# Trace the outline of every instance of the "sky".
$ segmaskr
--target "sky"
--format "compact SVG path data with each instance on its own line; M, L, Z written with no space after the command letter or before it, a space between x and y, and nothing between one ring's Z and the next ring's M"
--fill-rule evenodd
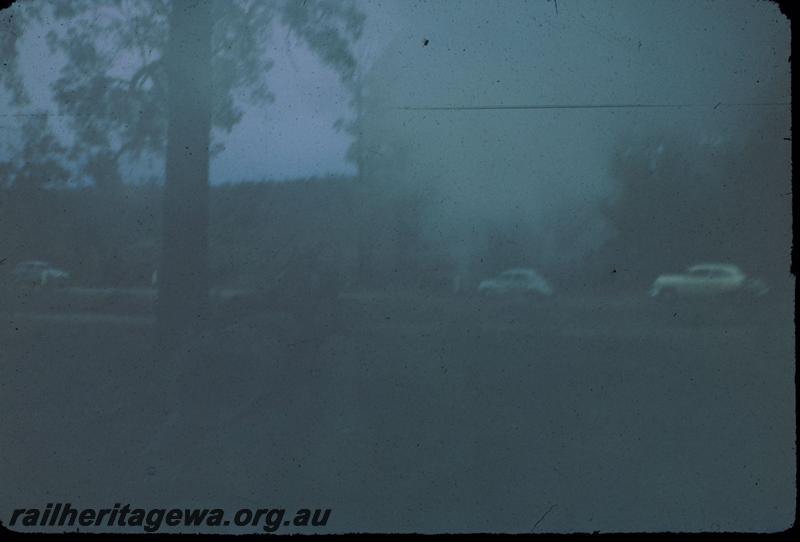
M659 1L441 1L365 0L359 3L367 17L365 33L356 50L364 57L388 66L381 76L386 84L378 87L387 110L395 106L553 104L742 103L756 101L788 101L788 86L781 87L788 74L789 25L773 2L750 0L707 2L695 0ZM333 127L336 120L352 116L348 94L335 72L303 47L291 47L280 41L267 53L276 61L268 80L276 99L271 105L249 111L224 142L225 150L211 162L211 183L256 179L284 179L331 174L353 175L355 167L344 158L351 138ZM581 167L563 174L586 184L586 171L598 169L622 124L632 130L657 124L682 126L701 137L722 137L733 130L746 109L723 106L715 110L587 111L436 113L403 112L395 122L428 133L427 121L469 131L480 130L504 148L519 150L509 138L527 122L533 131L524 137L545 136L535 151L545 169L558 161ZM20 44L25 81L33 97L32 110L55 111L48 89L64 60L51 56L44 42L45 29L31 27ZM0 133L13 139L15 118L6 116ZM128 165L130 176L144 175L145 167ZM3 101L0 115L16 113ZM569 158L549 160L560 152L568 152ZM580 139L580 146L564 145Z

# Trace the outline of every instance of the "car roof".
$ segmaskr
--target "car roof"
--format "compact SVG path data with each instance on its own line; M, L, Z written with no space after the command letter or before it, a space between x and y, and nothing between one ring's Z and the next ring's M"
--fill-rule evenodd
M509 275L514 274L525 275L531 278L543 282L547 280L534 270L529 268L512 268L502 272L501 275Z
M513 273L519 273L528 274L539 275L534 270L527 268L511 268L511 269L504 270L502 274Z
M702 263L693 265L688 268L689 271L708 270L723 270L728 271L741 272L741 269L737 265L724 263Z

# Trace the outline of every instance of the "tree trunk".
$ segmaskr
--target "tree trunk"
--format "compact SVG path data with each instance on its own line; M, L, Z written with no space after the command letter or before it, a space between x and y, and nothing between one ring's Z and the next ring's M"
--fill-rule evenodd
M374 215L373 210L374 200L371 196L371 192L367 187L367 182L365 173L364 136L363 111L364 107L363 86L363 77L359 76L354 83L354 103L356 111L355 156L357 172L356 194L361 212L356 216L357 254L357 260L356 279L361 287L373 281L373 233L372 229Z
M186 333L198 327L207 316L208 300L208 264L209 151L211 122L211 4L205 0L174 0L169 18L169 40L165 54L165 61L168 74L168 122L165 182L163 206L163 230L161 263L158 275L157 342L162 351L167 352L175 347Z

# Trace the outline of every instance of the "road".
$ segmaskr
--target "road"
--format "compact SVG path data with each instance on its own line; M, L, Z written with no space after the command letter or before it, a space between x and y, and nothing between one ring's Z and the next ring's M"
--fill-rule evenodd
M303 321L287 324L285 317L246 317L188 345L184 354L165 362L152 356L152 321L124 321L148 315L28 312L3 315L1 407L8 415L0 433L4 454L0 475L2 510L63 500L101 507L123 501L139 505L332 507L328 532L359 531L465 532L779 530L792 524L795 498L794 340L791 303L781 299L765 307L675 305L654 307L647 299L574 298L529 306L407 293L401 296L355 294L343 296L337 310L339 325L318 348L304 350Z

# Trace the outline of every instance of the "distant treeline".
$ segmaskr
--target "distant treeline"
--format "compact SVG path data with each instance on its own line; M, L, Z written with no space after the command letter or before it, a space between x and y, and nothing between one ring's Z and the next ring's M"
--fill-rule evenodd
M103 190L92 187L69 189L4 189L0 201L0 242L7 265L29 259L45 260L70 271L76 282L95 285L148 285L157 269L160 255L162 185L150 182L118 185L112 190ZM354 223L348 209L352 183L347 179L326 179L279 182L254 182L212 186L210 199L209 266L215 284L252 285L274 278L293 253L314 249L337 266L346 266L353 255L348 253L348 239Z
M791 216L786 151L772 141L756 140L743 148L687 145L678 138L663 137L621 144L611 163L611 173L617 184L617 196L588 208L585 215L566 222L559 241L563 245L594 221L603 220L615 230L613 236L580 259L558 268L538 268L560 289L643 289L659 272L680 270L689 264L704 261L730 261L766 278L785 276L789 263ZM473 224L483 231L482 241L459 260L446 246L433 244L425 231L425 198L408 193L381 196L353 178L337 177L286 181L244 182L210 187L209 268L213 285L268 289L283 272L300 262L335 271L344 287L399 287L449 289L458 273L469 288L480 278L523 263L537 268L541 234L501 224ZM46 260L71 272L76 284L103 286L147 286L159 266L161 227L161 185L157 183L120 183L109 187L47 188L40 184L17 182L0 189L0 258L7 273L19 260Z
M403 220L405 199L382 204L384 211L393 207L397 212L364 214L364 205L357 203L358 191L353 179L337 177L273 182L248 182L211 186L210 194L209 267L213 284L221 286L268 287L276 277L301 256L313 255L313 264L336 270L345 285L361 281L384 284L410 282L410 267L419 267L418 224L406 223L399 229L396 219ZM101 286L143 286L150 285L160 257L162 185L154 182L119 184L111 190L92 187L52 189L19 185L3 189L0 199L0 240L6 271L23 260L45 260L69 271L76 283ZM372 257L366 258L362 255L366 245Z

